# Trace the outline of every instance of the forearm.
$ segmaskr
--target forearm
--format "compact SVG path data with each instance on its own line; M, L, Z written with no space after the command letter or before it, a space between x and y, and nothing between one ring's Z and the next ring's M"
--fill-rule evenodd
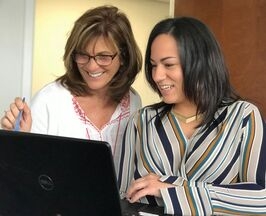
M183 181L183 184L167 189L160 189L165 206L165 213L181 215L222 215L226 214L237 215L250 215L255 213L259 215L266 214L266 188L255 183L242 183L223 185L215 185L199 182L191 182ZM178 177L176 181L181 182Z
M176 186L171 188L161 189L161 193L162 197L165 207L165 213L169 214L184 215L212 215L212 207L208 188L206 183L187 182L181 177L176 177L175 184ZM179 185L176 185L177 181ZM170 181L165 181L168 182Z

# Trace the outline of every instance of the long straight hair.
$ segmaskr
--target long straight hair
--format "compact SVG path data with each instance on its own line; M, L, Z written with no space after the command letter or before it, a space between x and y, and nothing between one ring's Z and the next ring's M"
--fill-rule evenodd
M152 78L152 66L150 61L151 53L151 47L153 42L156 37L162 34L172 35L176 42L179 53L180 61L184 77L183 90L185 95L188 99L196 104L197 108L197 113L203 113L203 121L199 126L204 125L208 126L212 122L214 115L218 108L228 105L240 99L240 97L233 89L229 80L228 70L225 63L224 58L219 45L213 34L205 24L195 18L189 17L178 17L174 18L170 18L160 21L152 30L148 40L145 58L145 76L152 89L161 96L160 92L156 84ZM162 102L150 106L156 109L163 106L164 108L160 115L163 116L169 111L173 105Z

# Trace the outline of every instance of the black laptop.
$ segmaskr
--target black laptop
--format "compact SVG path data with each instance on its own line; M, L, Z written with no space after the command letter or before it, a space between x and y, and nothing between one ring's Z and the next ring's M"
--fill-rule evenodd
M153 209L149 209L148 206L138 204L132 205L123 201L121 206L114 167L111 149L110 145L106 142L63 137L20 132L0 130L0 216L77 216L81 215L104 216L112 215L116 216L125 215L138 215L139 209L152 213ZM160 215L162 212L162 208L156 208L154 215Z

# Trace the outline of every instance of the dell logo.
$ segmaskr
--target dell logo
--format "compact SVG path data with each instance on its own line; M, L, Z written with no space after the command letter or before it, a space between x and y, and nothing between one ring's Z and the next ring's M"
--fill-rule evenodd
M51 178L48 176L44 174L43 174L39 176L38 181L40 185L44 190L49 191L53 190L54 188L54 184Z

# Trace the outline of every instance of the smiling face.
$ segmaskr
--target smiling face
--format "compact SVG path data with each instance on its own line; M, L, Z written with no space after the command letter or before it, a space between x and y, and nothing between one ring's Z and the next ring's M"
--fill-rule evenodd
M152 77L158 88L161 94L162 98L165 103L172 104L178 104L183 103L188 101L184 94L183 87L183 73L182 68L180 62L179 54L176 42L174 38L170 35L166 34L161 34L155 38L151 46L151 57L150 59L152 67Z
M110 41L106 40L102 35L101 37L97 38L94 40L89 42L85 49L85 50L81 53L89 56L104 55L113 55L117 53L118 53L113 59L110 65L106 66L101 66L97 64L93 58L89 58L91 59L86 63L77 63L77 66L84 80L87 84L90 90L95 92L98 91L107 90L107 88L109 83L118 71L121 63L119 58L119 54L117 50Z

